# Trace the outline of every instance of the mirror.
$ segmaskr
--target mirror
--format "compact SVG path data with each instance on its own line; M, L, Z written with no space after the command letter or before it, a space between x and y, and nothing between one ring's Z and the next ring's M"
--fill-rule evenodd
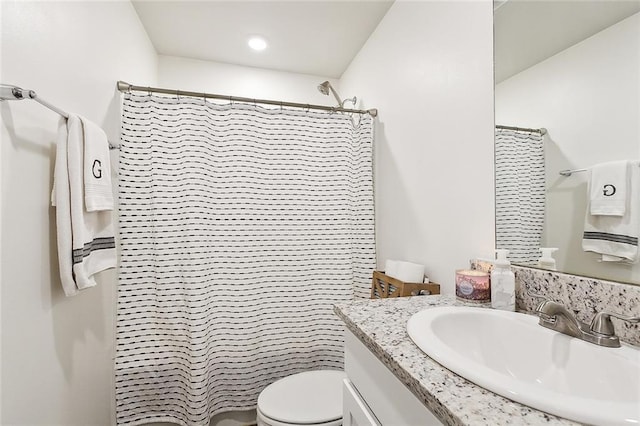
M563 170L586 169L598 163L621 160L640 160L640 1L597 1L495 0L494 5L495 47L495 117L497 125L548 130L542 138L544 173L544 218L533 255L512 263L538 268L539 247L555 247L556 269L562 272L640 285L640 263L603 262L596 253L582 251L582 242L587 204L587 186L589 174L583 171L564 176L558 173ZM524 222L526 214L519 214L505 223ZM496 218L497 236L506 221ZM530 197L526 195L516 202L524 206ZM496 193L503 184L496 174ZM497 248L509 248L497 238ZM519 132L526 139L535 133ZM535 180L521 174L519 180ZM540 167L533 165L528 168L540 172ZM528 144L518 144L519 150ZM640 210L635 213L640 222ZM525 205L522 211L530 211Z

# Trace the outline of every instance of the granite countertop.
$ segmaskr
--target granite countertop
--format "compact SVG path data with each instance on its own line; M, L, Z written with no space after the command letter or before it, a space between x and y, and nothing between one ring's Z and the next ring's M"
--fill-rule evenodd
M505 398L472 383L450 371L429 357L415 345L406 332L407 321L414 313L427 308L441 306L465 306L452 296L418 296L398 298L369 300L357 300L335 306L334 310L346 325L385 366L403 383L446 425L573 425L577 423L542 412Z

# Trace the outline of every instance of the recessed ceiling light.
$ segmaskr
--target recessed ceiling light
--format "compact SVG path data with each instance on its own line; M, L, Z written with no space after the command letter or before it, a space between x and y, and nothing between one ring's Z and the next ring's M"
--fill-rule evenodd
M251 37L248 41L248 45L254 50L259 51L266 49L267 45L267 43L265 39L261 37L255 36Z

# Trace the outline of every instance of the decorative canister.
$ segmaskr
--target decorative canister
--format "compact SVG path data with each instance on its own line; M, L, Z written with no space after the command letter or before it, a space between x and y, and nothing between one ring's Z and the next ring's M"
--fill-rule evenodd
M490 277L488 273L474 270L456 270L456 297L467 302L486 303L490 302L491 298L490 283Z

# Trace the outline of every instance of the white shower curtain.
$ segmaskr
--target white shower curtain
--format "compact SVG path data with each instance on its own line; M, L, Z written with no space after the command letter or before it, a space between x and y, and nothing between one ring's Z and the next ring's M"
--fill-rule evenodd
M503 129L496 129L495 147L496 175L496 248L509 249L509 258L513 263L533 265L541 255L539 250L543 231L545 208L545 160L542 134L536 133Z
M348 115L237 104L220 106L198 99L125 94L120 161L120 217L121 259L118 291L116 363L116 409L118 425L165 421L186 425L208 425L210 417L220 412L255 408L258 392L276 379L304 370L343 367L342 324L333 313L332 304L368 295L375 258L372 170L372 118L363 115L355 127Z

